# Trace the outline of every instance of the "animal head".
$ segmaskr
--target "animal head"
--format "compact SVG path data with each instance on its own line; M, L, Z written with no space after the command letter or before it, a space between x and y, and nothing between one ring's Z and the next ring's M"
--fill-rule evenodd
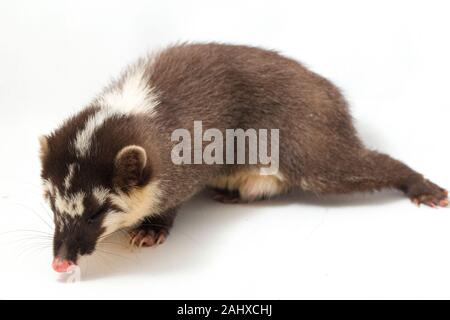
M158 194L157 182L154 178L154 168L149 160L145 146L149 143L140 138L139 126L130 115L103 115L101 108L89 108L68 120L52 134L40 137L42 169L41 174L44 190L44 196L53 211L55 228L53 246L54 259L53 266L56 271L63 272L72 264L76 264L79 257L93 253L99 240L120 229L134 225L155 209L158 201Z

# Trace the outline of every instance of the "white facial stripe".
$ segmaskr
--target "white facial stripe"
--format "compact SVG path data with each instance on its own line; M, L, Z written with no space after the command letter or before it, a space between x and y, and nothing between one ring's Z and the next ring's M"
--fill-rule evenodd
M88 154L90 147L92 138L96 130L101 126L102 126L106 119L114 115L111 109L107 108L103 108L95 113L95 114L88 119L86 123L84 128L77 133L74 143L74 146L78 156L85 156Z
M79 192L69 196L65 196L61 194L61 193L57 191L55 197L55 206L59 213L63 215L68 215L74 217L83 215L84 209L84 200L85 196L86 196L84 192Z
M56 186L48 179L43 180L43 185L44 193L48 193L54 200L55 207L59 214L59 219L64 219L64 216L69 216L74 217L83 215L85 209L84 204L84 199L86 198L86 194L83 192L78 192L74 194L66 195L60 192ZM103 187L96 187L92 189L92 194L98 202L100 204L104 204L109 197L110 193L108 189ZM64 188L66 188L66 184L65 182Z
M88 155L92 141L92 138L96 130L104 124L107 119L116 116L124 115L141 114L154 115L154 109L159 103L157 95L149 83L147 71L150 67L152 59L146 58L133 65L125 72L120 80L115 83L98 97L96 103L101 107L95 114L88 119L83 130L79 131L76 136L74 143L75 148L78 156L82 157Z
M76 166L77 165L73 163L69 165L68 166L68 173L66 176L64 180L64 186L65 190L67 190L71 187L71 183L74 176Z
M109 190L103 187L97 187L93 189L92 193L93 195L99 203L100 204L104 204L108 198L109 194Z
M155 181L142 188L133 190L129 194L121 193L117 195L111 195L110 198L113 204L124 210L124 212L116 213L111 213L106 216L103 222L103 226L105 230L104 234L108 234L122 228L133 226L146 217L151 213L157 214L159 212L158 208L160 199L160 190L158 181Z

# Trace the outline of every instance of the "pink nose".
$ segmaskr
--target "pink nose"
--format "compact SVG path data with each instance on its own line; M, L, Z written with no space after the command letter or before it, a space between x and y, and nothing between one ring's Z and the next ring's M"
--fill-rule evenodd
M74 265L74 263L68 260L64 260L57 257L53 260L52 266L53 268L56 272L66 272L70 266Z

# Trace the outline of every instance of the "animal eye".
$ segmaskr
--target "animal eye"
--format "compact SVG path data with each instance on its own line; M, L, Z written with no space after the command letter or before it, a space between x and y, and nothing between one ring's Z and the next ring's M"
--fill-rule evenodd
M107 207L105 206L101 206L103 207L100 207L88 218L88 222L91 223L98 219L100 217L107 211Z

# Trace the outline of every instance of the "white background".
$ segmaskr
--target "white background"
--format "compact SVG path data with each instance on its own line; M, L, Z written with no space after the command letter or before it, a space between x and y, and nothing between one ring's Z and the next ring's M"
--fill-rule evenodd
M0 298L288 298L450 298L450 213L448 209L417 208L397 192L390 191L374 194L317 198L298 194L271 201L245 205L222 205L201 195L183 207L169 240L162 247L130 251L124 243L104 245L102 253L83 261L83 282L76 284L59 283L51 268L50 229L42 220L50 221L49 210L41 199L37 136L52 130L68 115L84 106L100 89L128 63L149 50L179 41L216 41L256 45L276 49L303 62L313 70L329 78L342 88L350 103L357 126L367 145L397 157L442 186L450 188L448 139L449 135L450 9L447 1L275 1L42 1L3 0L0 6Z

